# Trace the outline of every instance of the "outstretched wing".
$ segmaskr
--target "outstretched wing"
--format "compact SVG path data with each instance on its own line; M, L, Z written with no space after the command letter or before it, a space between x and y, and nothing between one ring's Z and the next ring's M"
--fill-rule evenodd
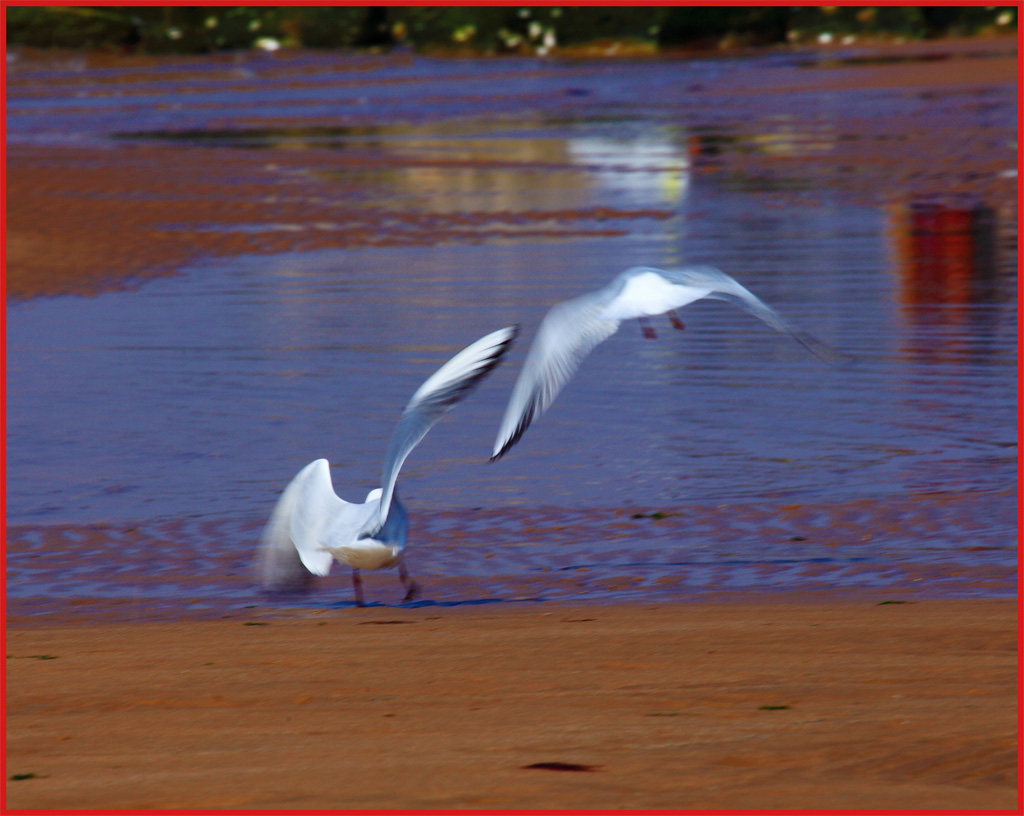
M789 335L825 362L836 365L852 362L852 358L834 350L814 337L797 329L772 308L729 275L714 267L708 266L694 266L670 271L653 270L675 285L707 290L705 297L734 303L757 317L776 330Z
M258 568L262 586L268 591L285 591L301 589L307 584L309 574L328 575L333 556L321 545L326 528L345 503L334 493L327 460L319 458L302 469L283 491L262 534Z
M554 305L542 321L514 388L497 436L491 460L497 460L517 442L532 422L547 409L590 351L617 330L621 320L662 313L706 297L731 301L750 312L775 329L788 334L826 362L837 364L850 362L851 358L833 350L815 338L798 330L774 310L730 276L711 266L698 266L669 271L645 267L633 268L619 275L605 289Z
M497 460L518 441L530 424L547 409L586 356L599 344L617 331L620 321L603 317L609 292L605 289L557 304L549 310L540 325L514 387L495 442L491 460Z
M487 335L454 356L420 386L404 410L390 441L382 474L382 490L377 529L383 526L387 520L399 470L409 454L442 415L471 393L487 374L496 367L518 333L518 326L510 326Z

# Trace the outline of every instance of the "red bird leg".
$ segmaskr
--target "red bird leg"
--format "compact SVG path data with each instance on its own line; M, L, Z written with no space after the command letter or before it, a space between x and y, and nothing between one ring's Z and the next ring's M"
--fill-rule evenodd
M355 596L355 602L357 607L364 607L365 605L362 589L362 580L358 569L354 568L352 570L352 579Z
M667 314L673 326L678 330L684 330L685 326L674 310L669 310Z
M642 316L637 319L640 324L644 338L649 339L657 339L657 335L648 318L644 316Z
M407 591L403 599L405 601L413 600L419 592L420 588L418 584L410 578L406 569L404 563L400 563L398 568L400 580Z

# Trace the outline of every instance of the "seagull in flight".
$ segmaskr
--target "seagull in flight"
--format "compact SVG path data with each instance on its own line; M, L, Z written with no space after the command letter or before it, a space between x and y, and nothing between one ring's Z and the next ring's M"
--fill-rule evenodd
M404 600L414 599L420 587L410 578L403 562L408 526L407 514L395 491L397 476L405 459L442 415L468 395L499 364L518 332L518 326L510 326L486 335L454 356L420 386L405 408L391 437L382 473L381 486L370 491L363 503L348 503L334 492L327 459L317 459L302 469L284 489L262 533L259 564L261 584L266 591L285 591L303 588L311 575L327 576L334 560L351 567L356 606L364 606L360 571L396 567L406 592Z
M617 331L622 321L633 318L639 319L645 338L657 337L647 318L666 313L677 330L685 328L674 310L704 298L727 300L747 310L773 328L789 335L825 361L837 364L849 359L814 338L794 328L778 313L729 275L712 266L692 266L668 271L647 267L635 267L620 273L604 288L557 304L549 310L539 327L514 387L494 445L491 462L501 458L521 437L533 421L545 412L588 354L599 344Z

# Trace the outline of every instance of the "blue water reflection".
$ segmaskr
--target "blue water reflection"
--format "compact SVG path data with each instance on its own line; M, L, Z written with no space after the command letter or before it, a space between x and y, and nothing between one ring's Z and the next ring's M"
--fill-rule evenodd
M783 269L770 269L770 255L744 275L755 246L780 240L770 219L748 233L710 230L690 245L699 260L715 258L796 322L859 359L852 369L833 369L728 305L709 302L689 307L683 334L665 324L658 341L646 341L632 324L595 352L555 405L504 462L484 466L499 416L531 333L549 304L598 286L631 262L667 263L668 241L653 251L628 239L536 246L331 251L285 256L235 258L127 292L27 302L8 308L8 520L80 520L262 512L279 486L305 462L322 454L334 461L335 481L358 492L375 481L388 436L403 403L430 371L458 348L496 326L522 322L525 340L483 390L430 435L408 463L400 486L411 501L436 510L507 503L593 505L723 502L751 496L804 501L926 490L1001 490L1015 486L1015 310L1012 301L939 305L909 321L899 303L900 282L884 266L884 241L865 241L871 214L850 210L851 249L833 269L822 269L820 252L791 251ZM808 210L809 219L785 227L802 235L820 230L822 218ZM970 335L956 330L965 311ZM912 350L927 341L928 357Z
M389 435L407 398L436 367L468 342L505 324L522 323L521 343L482 388L433 430L406 463L399 485L432 575L485 577L489 559L526 545L552 546L566 528L566 550L505 563L496 582L512 588L525 574L593 569L668 589L817 586L814 571L832 565L823 585L899 586L923 579L913 571L953 560L981 583L952 592L1012 593L1016 530L1017 305L1015 263L1003 245L1015 231L995 204L974 200L938 202L911 189L883 205L813 172L764 173L757 156L796 161L831 150L840 142L835 99L810 95L800 115L768 117L764 134L746 133L734 100L729 128L710 110L701 121L665 121L664 106L681 95L670 68L564 68L555 86L572 85L571 108L514 118L482 115L477 101L471 120L448 98L436 124L330 136L387 158L321 178L325 190L359 187L372 205L408 215L462 219L462 229L435 243L238 256L200 261L171 277L92 297L36 299L7 305L7 523L18 527L8 554L9 591L18 599L39 598L48 592L113 597L176 595L176 575L208 576L207 591L237 600L253 590L244 575L254 539L282 487L307 461L327 456L340 495L360 498L376 482ZM552 407L503 461L486 463L506 400L534 330L550 304L601 286L628 266L715 263L803 328L858 359L852 368L832 368L727 304L703 301L684 311L685 332L658 322L658 341L645 340L634 323L596 350ZM503 93L552 91L531 63L501 70L482 62L461 69L480 72L495 105ZM62 547L84 547L89 565L39 562L49 536ZM901 103L878 91L849 95L852 117ZM340 230L339 223L211 224L210 229ZM669 511L691 521L647 529L628 519L636 509ZM634 598L635 590L576 582L559 591ZM377 97L396 95L394 115L418 104L398 85L371 86ZM301 135L265 137L265 150L316 148ZM34 127L56 133L61 104L51 99ZM621 553L649 536L656 549L648 560ZM134 560L120 583L107 584L126 549ZM724 62L693 68L705 80L737 66ZM292 89L264 91L269 116L278 94L305 105ZM566 233L565 224L601 227L601 236ZM478 582L451 600L481 603ZM474 553L454 564L442 553L457 545ZM155 113L140 124L161 129L174 118ZM141 553L149 546L167 547L155 565ZM31 118L35 103L22 99L14 115ZM168 573L158 588L145 583L163 564ZM647 108L639 122L610 114ZM15 118L17 138L32 138L32 128ZM468 519L480 511L491 521L477 531ZM596 115L591 96L599 92L610 100ZM627 84L646 71L646 83L633 95ZM427 80L438 66L414 62ZM225 573L238 583L211 590ZM232 104L254 99L227 89ZM219 103L214 91L189 101ZM113 125L100 117L96 138Z

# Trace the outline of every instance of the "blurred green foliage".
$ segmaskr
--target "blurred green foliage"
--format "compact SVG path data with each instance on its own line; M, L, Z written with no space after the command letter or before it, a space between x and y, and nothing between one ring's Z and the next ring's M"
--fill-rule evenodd
M557 47L611 41L633 41L664 49L687 46L712 47L722 44L753 45L847 37L886 37L928 38L1016 31L1018 7L948 6L924 7L767 7L743 6L671 7L466 7L300 7L7 7L7 44L13 46L136 50L153 53L196 53L254 47L368 48L407 45L419 50L462 50L477 53L546 53Z

